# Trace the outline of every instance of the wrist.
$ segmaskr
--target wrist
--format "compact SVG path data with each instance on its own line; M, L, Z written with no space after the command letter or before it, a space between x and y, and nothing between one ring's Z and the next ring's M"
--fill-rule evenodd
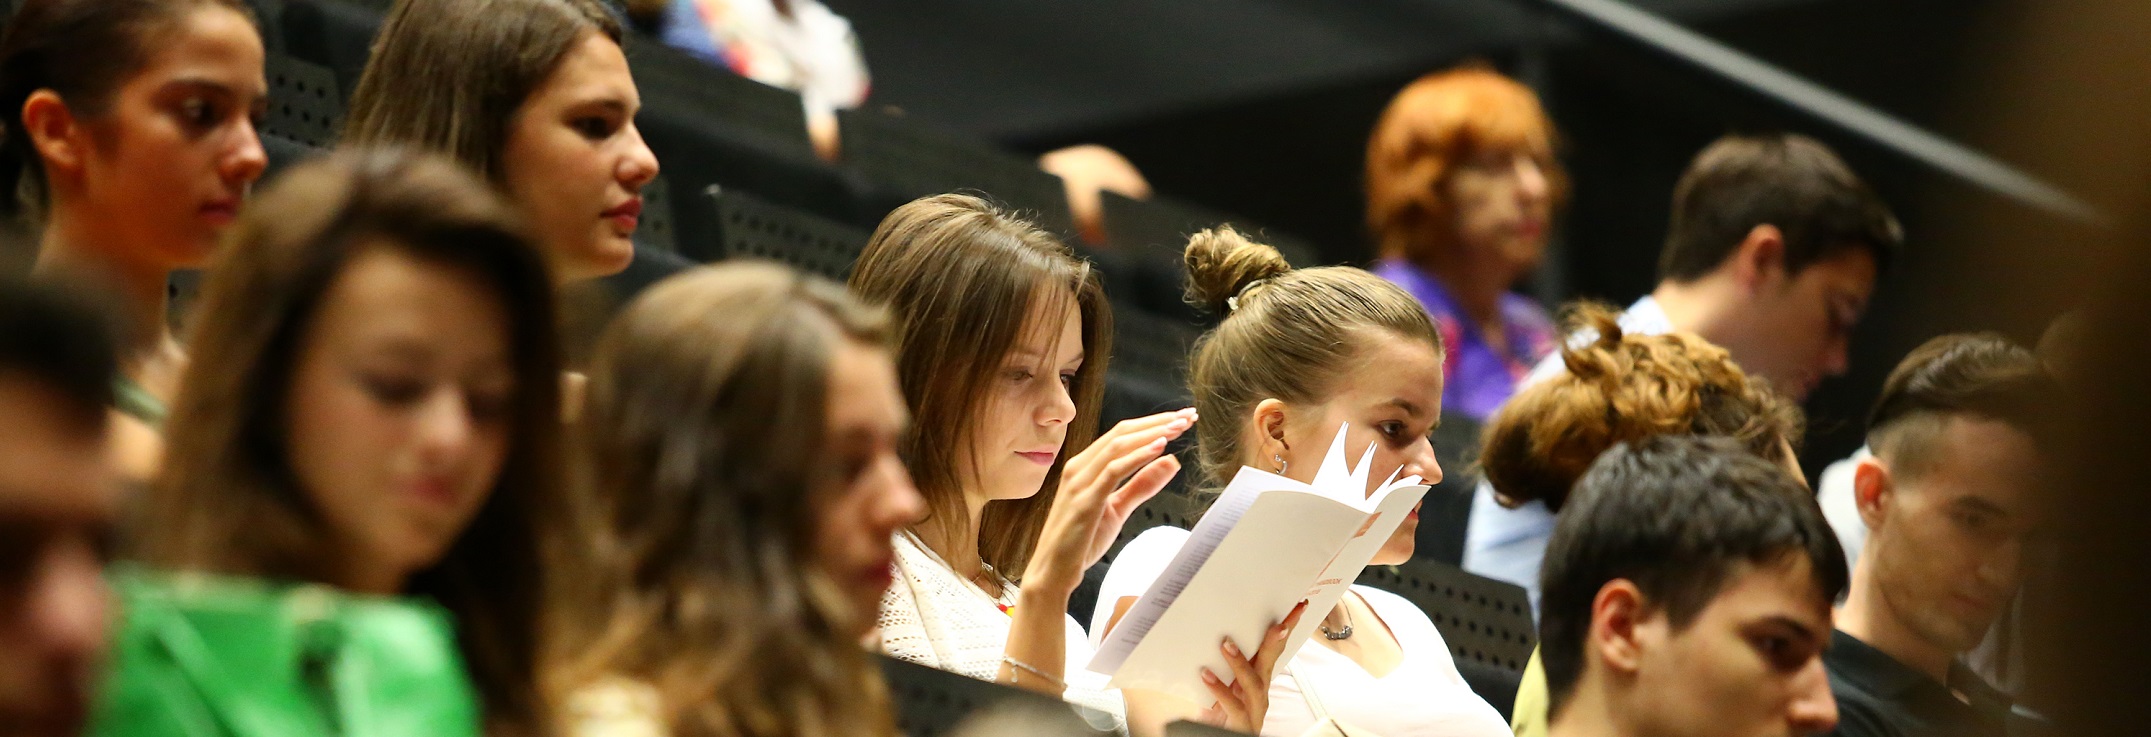
M1017 597L1017 606L1037 606L1061 611L1065 610L1074 590L1080 582L1079 578L1074 581L1064 581L1062 577L1049 575L1027 576L1020 584Z

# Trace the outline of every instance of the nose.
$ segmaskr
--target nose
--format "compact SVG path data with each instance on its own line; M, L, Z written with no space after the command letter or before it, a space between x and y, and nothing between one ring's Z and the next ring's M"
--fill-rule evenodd
M1545 168L1535 157L1527 155L1518 155L1515 161L1519 197L1528 202L1535 203L1546 200L1550 197L1551 184Z
M1040 405L1037 411L1037 423L1043 426L1065 425L1073 421L1077 413L1077 408L1071 395L1070 384L1059 381L1051 381L1047 400Z
M616 171L616 176L620 184L630 192L638 191L658 176L661 166L655 154L647 145L636 126L631 121L625 128L627 150Z
M1838 376L1843 374L1847 371L1849 364L1849 338L1842 336L1832 338L1826 351L1822 367L1826 376Z
M1828 686L1828 678L1819 656L1810 660L1798 677L1799 689L1788 707L1787 719L1795 734L1822 734L1834 729L1838 721L1837 706Z
M1440 483L1445 476L1428 438L1422 438L1415 444L1412 459L1404 470L1404 474L1420 476L1423 482L1430 485Z
M87 541L78 539L63 545L50 556L34 582L27 601L33 638L44 646L34 654L55 667L55 672L73 671L90 661L102 650L108 622L106 615L108 596L103 577L101 559Z
M256 128L251 120L242 120L236 143L220 163L220 175L228 182L233 182L243 185L252 183L262 176L269 162Z
M421 453L429 464L448 462L459 456L471 446L474 432L468 398L460 390L444 388L436 391L420 408L418 440Z
M898 457L892 455L884 461L885 488L878 498L880 502L874 518L879 533L883 537L924 518L928 512L923 498L916 488L906 468Z
M1981 583L1985 584L1990 591L2007 591L2015 588L2019 578L2024 547L2024 541L2022 535L2012 535L2006 542L1996 548L1994 554L1986 557L1979 563L1978 572Z

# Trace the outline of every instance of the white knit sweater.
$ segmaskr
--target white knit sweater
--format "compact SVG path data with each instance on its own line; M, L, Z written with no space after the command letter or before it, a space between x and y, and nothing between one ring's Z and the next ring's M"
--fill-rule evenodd
M895 535L895 580L883 598L879 619L879 632L884 653L897 658L992 682L999 671L1011 627L1011 618L1001 607L1014 607L1018 589L1014 583L1005 583L1000 599L993 598L966 577L956 573L938 555L907 531ZM1125 733L1125 704L1119 690L1106 687L1107 677L1084 669L1093 654L1087 635L1073 617L1063 614L1066 626L1065 700L1110 715L1111 724L1093 724Z

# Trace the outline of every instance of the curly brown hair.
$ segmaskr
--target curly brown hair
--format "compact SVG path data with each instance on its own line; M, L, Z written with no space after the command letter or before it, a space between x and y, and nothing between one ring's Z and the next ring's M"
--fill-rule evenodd
M1799 438L1804 424L1800 410L1757 380L1751 380L1731 359L1727 351L1691 334L1630 335L1623 332L1611 307L1587 303L1571 307L1564 319L1570 334L1594 335L1585 342L1572 342L1560 352L1567 373L1525 387L1502 408L1483 434L1480 462L1484 475L1505 505L1515 506L1535 500L1558 512L1576 482L1601 453L1618 444L1660 435L1685 434L1729 437L1765 459L1778 460Z

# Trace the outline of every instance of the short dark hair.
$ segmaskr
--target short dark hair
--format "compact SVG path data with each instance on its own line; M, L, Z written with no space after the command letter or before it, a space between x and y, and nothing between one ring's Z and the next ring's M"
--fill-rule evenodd
M81 294L50 283L36 283L12 277L0 280L0 377L28 380L60 399L74 429L84 434L102 434L113 400L117 364L113 328L108 316Z
M2060 386L2034 353L1994 332L1947 334L1930 340L1911 351L1887 377L1867 422L1867 438L1876 452L1892 462L1894 472L1916 473L1927 465L1932 439L1944 418L1963 415L1998 421L2024 432L2040 445L2052 441L2057 406L2063 401Z
M1700 152L1675 186L1668 234L1660 260L1660 279L1689 282L1711 272L1728 259L1755 226L1775 225L1785 237L1783 263L1788 273L1797 273L1813 263L1849 249L1864 249L1873 255L1878 269L1886 270L1903 248L1902 228L1886 204L1829 147L1805 135L1781 134L1758 136L1732 135L1718 139Z
M1602 455L1578 482L1550 540L1541 573L1541 655L1553 709L1557 713L1582 676L1593 601L1606 584L1617 579L1632 581L1652 605L1664 608L1675 630L1688 626L1744 564L1769 564L1794 555L1807 560L1823 601L1834 601L1848 587L1849 573L1842 549L1808 490L1779 464L1763 459L1728 439L1666 434L1615 446Z

